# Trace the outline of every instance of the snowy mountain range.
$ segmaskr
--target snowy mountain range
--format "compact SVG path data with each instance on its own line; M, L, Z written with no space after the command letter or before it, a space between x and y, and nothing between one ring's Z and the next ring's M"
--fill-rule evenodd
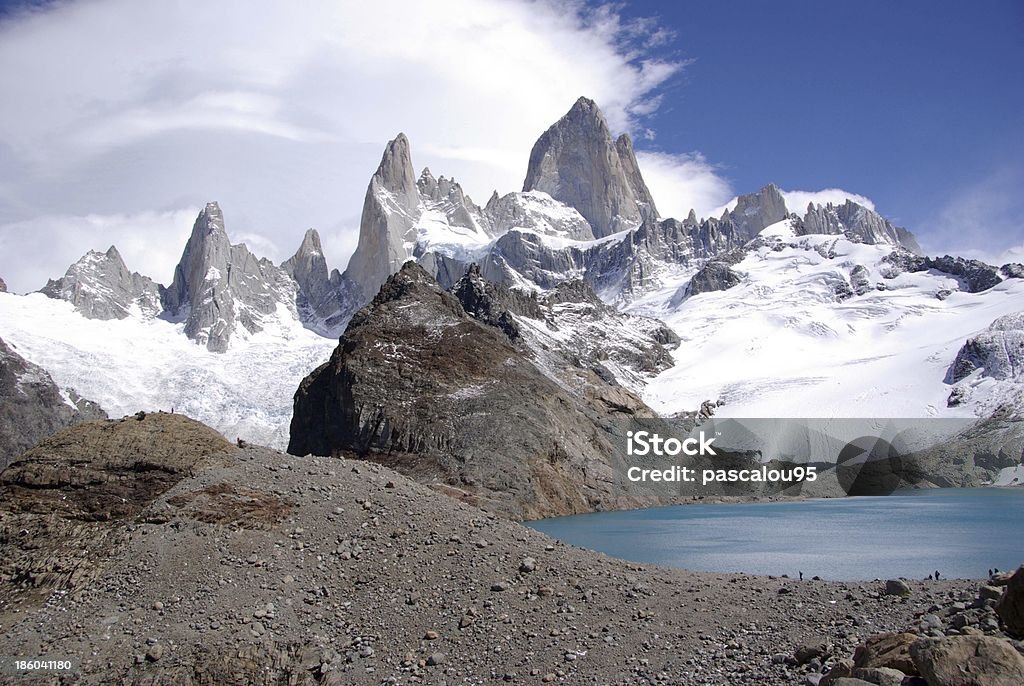
M663 416L695 411L706 401L721 402L720 417L988 417L1004 405L1024 410L1024 267L1016 263L999 267L956 257L926 258L912 234L856 202L792 208L774 184L740 197L718 217L662 218L644 181L629 136L613 137L597 105L583 97L533 146L522 191L493 195L481 208L453 180L413 166L411 143L402 133L389 142L366 190L357 247L344 272L329 269L316 230L307 231L294 255L278 266L229 241L223 211L212 202L198 215L169 287L129 270L115 247L88 254L34 294L0 293L0 338L27 361L45 370L59 387L96 402L112 417L144 410L174 410L203 421L228 435L281 448L287 443L293 396L302 379L330 356L350 319L406 261L414 260L446 290L455 287L470 271L478 282L496 284L526 300L495 326L512 326L540 362L552 351L590 367L639 397Z

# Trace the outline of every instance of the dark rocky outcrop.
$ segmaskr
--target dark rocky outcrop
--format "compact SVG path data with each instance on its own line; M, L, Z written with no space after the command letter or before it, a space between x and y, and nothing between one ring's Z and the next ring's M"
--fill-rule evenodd
M850 272L850 284L854 295L860 296L870 292L873 288L870 282L868 271L863 265L858 264L853 267Z
M1024 264L1018 263L1008 263L999 268L1000 274L1002 274L1004 278L1011 278L1024 279Z
M616 144L611 135L606 120L594 101L581 97L565 115L541 135L531 150L523 191L539 190L578 210L591 226L597 238L640 225L645 216L656 216L652 200L642 179L628 139Z
M978 260L947 255L935 258L916 255L908 250L897 250L883 259L890 266L883 277L892 278L903 272L918 272L933 270L957 277L961 290L970 293L978 293L989 289L1002 282L999 269Z
M388 280L370 305L356 313L329 362L312 372L296 391L289 453L328 455L350 450L502 514L528 518L592 510L632 501L612 444L612 420L651 413L635 396L618 386L608 384L591 371L562 364L565 374L574 374L577 396L536 365L529 350L513 344L504 330L483 324L468 314L459 299L445 291L419 266L410 262ZM476 286L464 284L458 291L486 318L493 306L481 304Z
M673 297L669 304L675 308L690 297L702 293L726 290L740 283L742 278L730 268L729 264L718 261L710 261L698 270L687 284L680 288Z
M1024 372L1024 311L997 318L986 330L966 341L959 351L947 374L947 383L957 383L981 368L984 376L1000 380L1009 380L1019 378Z
M142 315L155 316L162 311L160 286L147 277L137 273L129 271L116 247L111 246L105 253L90 251L68 269L64 276L55 280L50 279L40 292L52 298L65 300L73 304L82 315L88 318L106 320L127 318L134 306Z
M0 280L0 293L6 293L7 291L7 286L3 279L1 277Z
M91 419L105 419L106 415L96 403L80 398L72 389L62 393L45 370L21 357L11 346L0 339L0 469L43 439L72 424Z
M217 432L180 414L141 413L121 419L84 422L51 436L9 464L0 476L5 511L56 515L63 518L84 521L104 521L132 516L176 482L190 473L198 462L218 453L231 454L237 449Z
M260 332L262 318L274 312L280 304L293 304L296 299L296 284L286 273L265 259L255 257L244 244L231 245L225 230L224 219L220 208L216 202L208 204L198 216L181 258L176 268L171 286L164 292L163 302L168 316L185 320L185 334L214 352L223 352L240 326L250 333Z
M482 277L479 267L475 264L470 266L466 274L453 285L451 292L459 301L466 313L481 322L502 330L510 340L515 341L521 338L520 330L514 319L513 314L519 314L535 319L542 319L544 314L535 294L530 295L496 284L488 282Z

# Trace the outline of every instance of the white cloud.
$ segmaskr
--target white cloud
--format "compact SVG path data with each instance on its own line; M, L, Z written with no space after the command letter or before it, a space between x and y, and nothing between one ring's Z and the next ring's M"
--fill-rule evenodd
M289 256L310 225L324 233L325 251L332 265L343 267L356 237L339 235L356 227L367 179L377 165L385 142L402 130L411 138L415 165L458 178L475 199L520 188L531 144L583 94L598 101L614 131L643 132L642 118L658 106L657 87L685 66L650 54L650 45L663 45L669 36L654 22L624 21L613 8L550 1L450 0L442 6L414 1L375 3L312 1L301 6L282 0L169 3L154 0L95 0L52 4L44 10L0 22L0 237L15 253L0 254L0 273L20 290L39 287L39 272L57 276L68 266L65 254L119 241L115 222L85 229L91 216L139 216L156 208L201 207L208 199L221 202L231 234L264 237L267 251ZM681 168L697 204L720 190L699 171L708 165L696 158ZM32 274L8 256L59 236L70 244L31 255L40 264ZM156 260L153 278L166 278L174 263ZM29 237L25 222L51 236ZM191 218L175 229L187 235ZM60 229L55 217L76 229Z
M842 205L848 200L875 211L875 204L868 197L836 188L829 188L818 191L782 191L783 197L790 212L794 212L801 216L805 214L809 203L823 206L829 203L836 205Z
M644 179L648 186L660 214L665 217L685 218L692 208L700 218L711 216L712 211L732 197L733 191L728 181L717 173L716 169L699 153L673 154L658 152L637 151L637 159Z
M0 254L5 256L3 277L12 291L21 292L37 290L50 278L61 276L69 265L76 261L89 249L103 251L115 244L129 269L147 275L159 282L169 284L199 208L188 208L169 212L144 212L135 214L74 216L48 215L0 226Z
M947 201L924 226L928 230L923 233L922 247L927 254L951 254L980 259L991 264L1000 265L1024 260L1024 196L1020 193L1024 183L1024 170L1019 167L1004 167L952 193Z

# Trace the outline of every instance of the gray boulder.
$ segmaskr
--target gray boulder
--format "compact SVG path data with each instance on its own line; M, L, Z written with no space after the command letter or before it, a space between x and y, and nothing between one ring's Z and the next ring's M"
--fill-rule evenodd
M108 416L97 404L79 397L72 389L61 391L44 369L24 359L9 345L0 338L0 469L45 438L75 423L93 419L104 419Z
M164 293L164 304L168 317L185 320L185 335L214 352L223 352L240 325L251 334L262 330L262 318L275 312L280 303L293 308L296 300L296 283L288 274L265 259L255 257L244 244L231 245L225 229L223 214L216 202L208 204L198 216L175 272L171 286Z
M1024 683L1024 658L1013 647L1009 641L987 636L953 636L939 639L921 638L911 645L910 652L920 673L930 686L1018 686Z
M68 269L63 277L49 282L39 291L49 297L70 302L84 316L91 319L109 320L127 318L134 307L144 316L157 316L162 310L160 291L161 287L146 276L129 271L116 247L111 246L105 253L90 251Z
M630 143L623 141L617 146L611 135L606 120L594 101L582 96L563 117L542 134L532 148L523 191L539 190L578 210L591 226L597 238L638 226L643 221L645 210L652 217L656 215L650 195L643 183Z

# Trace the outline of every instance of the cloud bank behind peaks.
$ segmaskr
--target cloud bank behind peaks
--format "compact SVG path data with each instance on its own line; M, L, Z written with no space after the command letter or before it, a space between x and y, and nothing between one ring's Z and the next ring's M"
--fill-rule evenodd
M167 3L156 0L92 0L47 5L0 19L0 225L0 272L17 291L39 288L39 272L57 276L68 266L64 254L105 248L116 239L125 216L164 216L217 199L225 209L232 238L263 236L270 252L287 257L310 226L322 231L331 265L344 267L355 238L327 242L327 236L349 237L357 228L363 193L386 141L402 130L411 138L415 164L458 179L476 200L520 188L532 142L583 94L598 101L614 131L643 131L642 119L658 106L657 89L686 65L650 52L669 38L655 22L625 21L613 7L577 3L451 0L442 6L415 1L360 3L311 0L300 8L284 0ZM58 255L36 254L32 272L8 255L47 237L68 242ZM122 250L131 269L154 268L153 279L168 280L177 256L164 256L154 266L143 251ZM688 169L697 201L719 192L696 157ZM29 241L28 225L47 234ZM156 224L140 220L139 232Z

